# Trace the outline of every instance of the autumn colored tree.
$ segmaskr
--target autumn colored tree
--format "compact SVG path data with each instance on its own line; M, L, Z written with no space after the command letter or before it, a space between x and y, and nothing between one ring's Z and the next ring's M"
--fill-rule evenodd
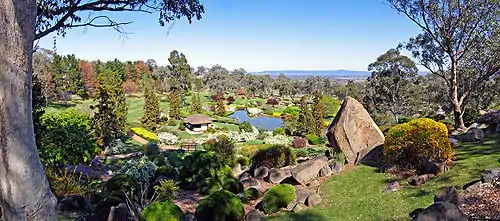
M98 79L97 81L98 75L93 63L82 60L81 61L80 59L79 64L84 82L85 87L85 91L89 96L93 96L95 91L97 87Z
M233 104L235 102L235 98L232 96L230 96L226 99L228 104Z
M169 111L169 115L170 119L177 119L177 120L181 119L181 107L182 99L179 91L171 91L169 97L169 102L170 106Z
M278 100L274 98L270 97L272 98L270 98L267 100L267 104L272 105L274 108L274 106L279 104Z
M154 91L151 87L146 86L145 89L145 96L144 115L141 120L143 127L151 131L155 131L156 130L160 120L160 106L159 100Z
M226 108L223 98L222 100L221 98L217 100L216 107L216 114L220 116L225 116L226 112Z
M123 89L126 94L137 93L139 91L139 87L137 83L132 80L128 79L123 85Z

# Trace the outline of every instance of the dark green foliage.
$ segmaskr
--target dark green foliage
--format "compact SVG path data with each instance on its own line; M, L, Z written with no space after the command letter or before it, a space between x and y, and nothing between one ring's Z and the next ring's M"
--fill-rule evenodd
M112 140L122 135L127 125L126 121L127 109L126 98L122 88L122 81L118 73L105 68L102 73L99 74L98 81L97 95L96 97L97 105L93 108L95 112L93 118L96 125L96 135L98 139L98 143L103 146L107 146Z
M73 165L89 163L94 156L98 154L100 150L92 136L92 130L93 126L92 121L88 115L82 114L73 109L69 109L57 114L45 114L41 120L41 125L44 129L40 136L40 146L38 146L38 153L43 164L48 165L66 164L68 163Z
M162 155L158 154L156 155L155 155L151 157L149 158L151 158L151 162L153 162L156 166L161 167L166 166L167 164L166 160L165 159Z
M41 120L41 119L45 112L44 108L46 107L47 103L47 101L43 91L44 84L40 78L37 74L33 75L32 98L32 112L33 122L35 137L36 144L39 149L41 146L41 135L44 130Z
M279 127L273 130L273 136L280 135L286 135L285 130L283 128Z
M160 111L159 100L155 93L153 89L151 89L151 84L150 84L145 87L145 99L144 110L144 115L141 120L143 127L151 131L155 131L158 127L160 120Z
M314 95L312 111L314 126L314 132L317 136L321 136L322 135L322 131L325 127L324 122L323 124L323 119L325 116L324 106L323 101L323 95L322 93L318 91L314 91Z
M155 172L155 177L164 176L171 179L176 179L178 178L178 174L174 167L170 166L166 165L168 166L162 166L158 167L158 168Z
M207 152L197 151L185 157L180 168L180 179L182 187L188 189L197 189L202 194L206 194L215 189L218 190L227 179L233 177L231 168L223 162L215 152Z
M180 207L171 202L167 201L168 202L156 202L149 205L143 210L141 216L140 220L143 221L166 221L164 220L173 221L184 221L185 217Z
M250 163L250 158L245 156L243 156L237 159L237 163L238 163L243 166L248 166Z
M172 118L168 120L167 125L170 126L175 126L179 123L174 119Z
M180 123L178 127L179 130L181 131L185 131L186 129L186 125L185 127L184 123Z
M182 101L181 94L177 91L173 91L170 93L169 100L170 107L169 110L169 118L172 119L178 120L181 119L181 105Z
M290 115L294 117L298 117L301 111L301 109L297 107L287 107L284 112L286 114Z
M307 136L306 134L306 139L307 139L309 144L314 145L318 145L324 143L324 140L317 136L318 135L312 134L308 134Z
M255 168L262 166L265 166L269 168L280 168L286 166L293 165L296 163L296 159L295 155L290 147L276 145L269 147L260 149L252 158L252 167Z
M223 135L222 135L218 137L218 140L210 140L207 142L203 144L203 148L208 151L212 151L215 152L218 157L229 166L234 166L235 162L235 154L236 152L234 143L230 140L229 140L227 136Z
M476 119L480 116L479 114L479 110L477 109L467 108L464 110L463 119L465 126L469 126L474 123Z
M275 186L271 187L264 197L263 201L262 202L262 208L265 214L270 214L278 212L280 208L285 208L290 202L294 200L296 196L295 193L295 189L292 185L288 184L282 184Z
M130 197L134 197L136 196L135 192L137 189L138 182L131 176L126 174L118 174L114 176L111 179L104 183L103 194L104 195L108 197L110 197L110 196L119 198L123 200L127 199L126 198L125 194Z
M323 156L325 155L325 151L323 150L319 150L312 148L304 148L300 149L293 149L294 152L296 157L298 158L301 157L310 157L319 156Z
M250 188L244 191L243 196L242 202L247 203L253 200L255 200L261 197L262 195L262 193L257 189L253 187Z
M182 161L186 156L194 152L187 152L183 150L169 150L162 153L168 160L170 165L174 167L181 167L183 162ZM194 153L196 153L195 151Z
M159 154L160 150L158 144L155 142L148 142L148 143L144 145L144 154L148 156L156 155Z
M201 114L203 112L202 105L199 93L194 93L196 94L193 94L190 106L189 107L189 112L192 114Z
M55 54L53 58L51 69L52 82L57 96L60 100L68 101L71 95L78 95L85 98L87 95L85 90L84 77L83 79L82 71L76 58L75 55L60 56Z
M296 130L298 135L302 135L306 134L315 133L315 126L314 117L311 111L310 105L308 105L306 101L307 97L303 96L301 99L300 104L301 112L297 120Z
M252 132L253 130L253 129L250 123L246 121L242 122L240 125L239 123L239 128L240 132Z
M245 213L244 208L239 198L234 194L226 190L222 190L210 195L201 201L196 210L195 216L198 221L243 221Z
M223 189L231 192L235 194L237 194L243 192L244 188L243 185L240 180L234 178L230 178L226 180L223 186Z
M171 74L170 78L168 79L168 83L172 92L179 93L179 96L183 95L188 92L191 88L191 69L184 54L180 53L176 50L173 50L170 54L169 60L170 64L168 68Z

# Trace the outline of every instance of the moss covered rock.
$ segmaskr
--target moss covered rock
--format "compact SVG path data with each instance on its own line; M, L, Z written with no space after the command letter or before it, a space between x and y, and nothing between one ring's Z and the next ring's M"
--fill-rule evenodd
M257 189L253 187L250 188L244 191L243 196L242 202L247 203L253 200L255 200L261 197L262 195L262 193Z
M270 188L270 189L266 194L262 202L262 208L265 214L270 214L278 212L280 208L286 208L289 203L294 200L296 196L295 191L295 189L292 185L288 184L281 184Z
M242 183L238 179L232 178L230 178L225 181L223 188L225 190L227 190L235 194L237 194L243 192L244 188Z
M245 215L244 208L239 198L234 194L226 190L222 190L212 194L207 197L201 201L196 210L195 216L198 221L243 221Z
M143 211L141 215L141 221L160 221L164 220L173 221L184 221L185 217L181 209L176 205L171 202L155 202L146 207Z

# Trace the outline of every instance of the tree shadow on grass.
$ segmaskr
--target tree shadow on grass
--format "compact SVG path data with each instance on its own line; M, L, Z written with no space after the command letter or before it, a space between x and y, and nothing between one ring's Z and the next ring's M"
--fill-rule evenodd
M327 221L331 220L321 214L315 213L308 211L303 211L305 212L295 213L288 213L279 217L270 217L265 220L276 221L274 220L287 221Z

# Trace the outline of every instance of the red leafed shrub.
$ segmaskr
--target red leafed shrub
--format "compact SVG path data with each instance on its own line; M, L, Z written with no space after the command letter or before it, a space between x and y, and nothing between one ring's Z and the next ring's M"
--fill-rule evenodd
M139 88L137 84L133 81L131 80L127 80L123 85L123 89L125 93L129 94L132 93L137 93Z
M295 138L294 139L292 145L293 148L302 148L306 147L307 143L307 139L301 137L297 137Z
M245 89L243 88L241 88L237 90L237 95L245 95L246 93Z
M213 94L211 95L211 99L214 101L218 101L220 99L224 100L224 95L221 93L216 93L218 94Z
M267 100L267 104L274 106L274 105L278 105L280 103L274 98L270 98Z
M232 96L230 96L226 99L228 104L231 104L235 102L235 98Z

